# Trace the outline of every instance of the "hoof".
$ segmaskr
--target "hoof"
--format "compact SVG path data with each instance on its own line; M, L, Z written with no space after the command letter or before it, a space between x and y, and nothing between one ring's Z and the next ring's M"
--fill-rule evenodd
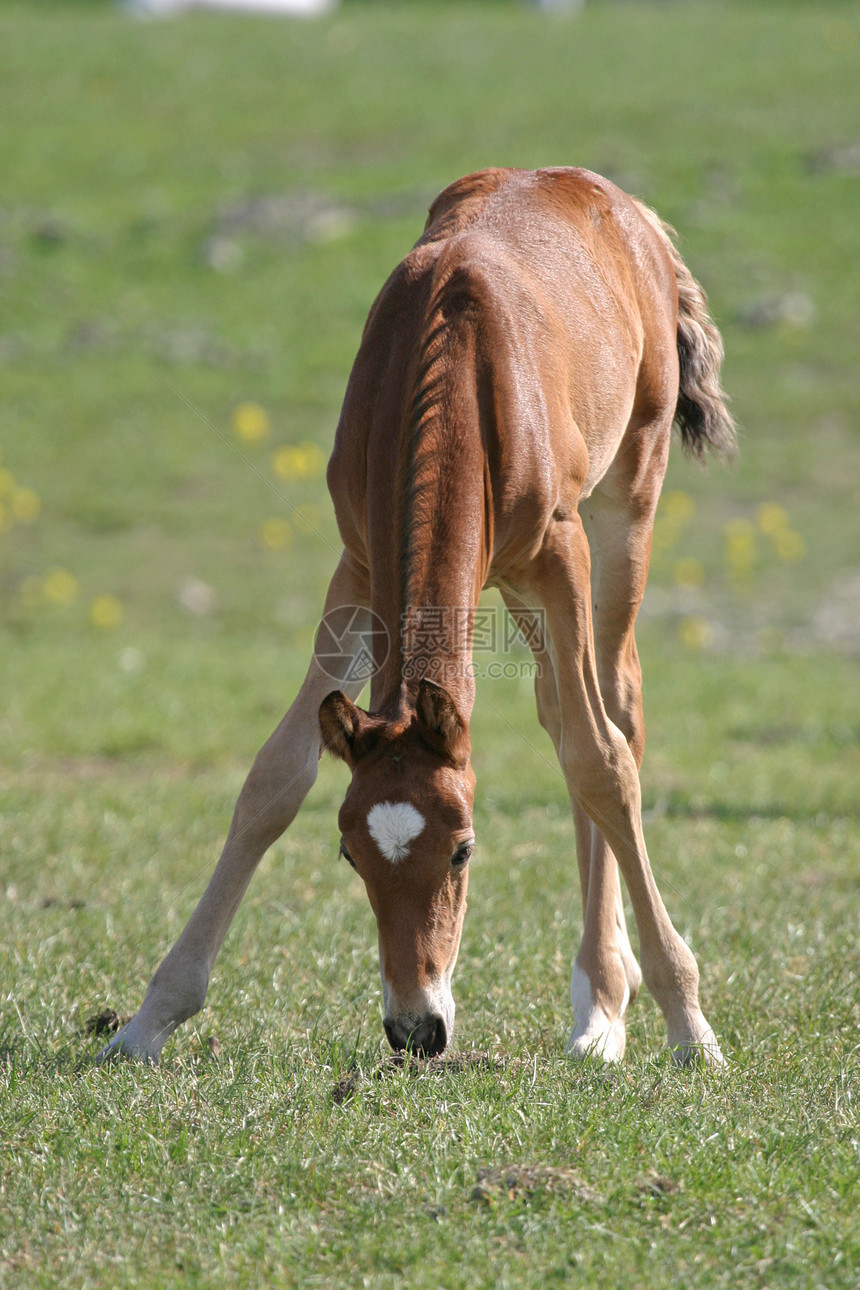
M121 1059L125 1059L153 1066L157 1065L164 1039L160 1042L146 1041L140 1031L140 1027L135 1025L136 1018L132 1018L96 1056L94 1060L97 1066L109 1065Z
M681 1066L696 1066L715 1068L724 1067L726 1063L714 1032L702 1016L701 1023L688 1028L683 1035L669 1033L669 1048L675 1063Z
M575 1060L597 1059L607 1064L619 1063L624 1055L626 1044L626 1032L623 1020L619 1019L613 1023L601 1026L592 1024L582 1032L575 1025L566 1044L565 1053Z

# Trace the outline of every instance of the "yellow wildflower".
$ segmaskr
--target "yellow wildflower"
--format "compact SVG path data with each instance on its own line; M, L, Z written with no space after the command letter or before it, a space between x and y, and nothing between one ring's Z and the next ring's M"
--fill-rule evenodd
M119 627L123 619L123 607L118 598L108 593L104 593L95 597L91 602L89 608L89 618L92 625L96 628L103 631L113 631Z
M269 418L264 408L255 402L245 402L235 408L232 415L232 427L238 437L249 443L260 443L268 437L271 427Z
M684 618L679 625L679 635L682 642L688 649L699 651L706 650L712 646L714 638L713 628L706 618L700 615L691 615Z
M15 521L22 524L29 524L35 521L41 510L41 501L35 491L29 488L23 487L14 491L9 502L12 516Z
M780 532L788 527L788 514L784 507L776 503L764 503L757 508L756 515L757 524L762 533L771 536Z
M705 571L700 561L689 556L676 562L673 573L676 584L683 587L698 588L705 583Z
M773 536L772 540L775 551L779 559L787 563L793 563L801 559L806 553L806 544L802 536L790 528L786 528Z
M325 465L325 455L318 445L307 442L281 447L272 454L271 463L273 472L280 478L286 481L314 477L321 473Z
M277 551L286 549L292 543L293 533L290 523L285 519L280 517L273 517L264 521L260 526L258 533L259 539L264 548L270 551Z
M691 496L683 490L675 489L667 492L662 498L660 509L669 521L681 527L690 522L695 514L695 504Z
M67 606L72 604L78 596L79 588L77 579L72 573L62 567L55 567L46 574L43 583L44 595L55 604Z
M322 514L319 508L312 503L302 503L295 508L292 514L293 523L297 531L304 533L317 533L323 521Z
M728 522L724 529L725 551L730 573L735 579L746 579L751 573L758 555L758 547L755 529L751 523L744 519L738 518Z

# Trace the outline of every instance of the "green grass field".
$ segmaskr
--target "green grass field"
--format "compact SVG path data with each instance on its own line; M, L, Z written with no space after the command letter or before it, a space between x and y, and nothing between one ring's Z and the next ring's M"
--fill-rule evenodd
M515 3L351 4L313 24L199 15L142 23L106 5L0 3L0 1044L0 1286L644 1286L855 1287L860 1281L860 954L860 382L856 373L860 287L860 19L852 3L589 3L578 18L549 16ZM727 346L725 378L742 431L739 466L702 471L673 456L640 633L650 737L642 776L650 853L669 910L701 962L703 1004L731 1062L716 1075L672 1067L657 1006L644 996L631 1012L627 1058L611 1075L565 1062L568 975L581 924L566 790L535 715L527 676L481 682L474 722L477 849L458 975L455 1060L439 1070L386 1067L373 916L359 881L336 856L344 767L327 763L295 826L265 859L218 961L206 1009L169 1043L159 1068L94 1069L86 1019L105 1007L128 1014L203 890L248 765L299 684L337 543L322 471L361 326L376 289L419 234L429 199L453 177L488 164L572 164L607 172L680 228L682 252L707 289Z

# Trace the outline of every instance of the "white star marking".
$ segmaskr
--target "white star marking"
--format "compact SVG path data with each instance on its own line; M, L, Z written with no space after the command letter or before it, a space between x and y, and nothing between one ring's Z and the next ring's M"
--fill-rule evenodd
M383 855L392 863L397 864L408 855L411 843L424 829L426 821L419 811L409 803L396 803L386 802L375 805L370 811L367 820L370 833Z

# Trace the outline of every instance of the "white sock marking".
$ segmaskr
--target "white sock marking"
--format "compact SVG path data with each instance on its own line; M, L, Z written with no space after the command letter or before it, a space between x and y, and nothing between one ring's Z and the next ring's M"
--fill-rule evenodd
M574 1014L574 1025L566 1049L568 1053L577 1057L592 1055L601 1057L608 1062L620 1061L623 1056L625 1045L625 1030L623 1018L630 1000L630 990L626 980L622 1004L617 1018L613 1022L604 1010L596 1005L587 973L575 961L572 970L570 996Z
M370 811L367 820L370 833L383 855L393 864L398 863L408 855L410 844L424 829L426 821L419 811L409 803L394 803L386 802L375 805Z

